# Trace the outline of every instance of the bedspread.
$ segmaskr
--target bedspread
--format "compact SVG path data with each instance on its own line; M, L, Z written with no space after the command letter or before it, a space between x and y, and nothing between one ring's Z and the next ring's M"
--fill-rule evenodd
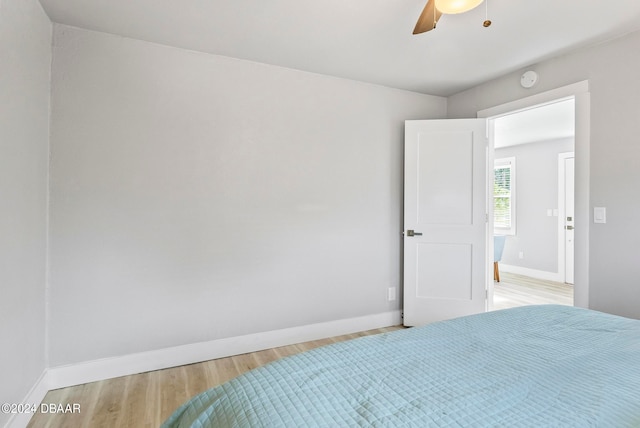
M553 305L543 305L502 310L356 339L319 348L273 362L196 396L182 406L163 424L163 428L178 427L489 427L640 427L640 321L577 308Z

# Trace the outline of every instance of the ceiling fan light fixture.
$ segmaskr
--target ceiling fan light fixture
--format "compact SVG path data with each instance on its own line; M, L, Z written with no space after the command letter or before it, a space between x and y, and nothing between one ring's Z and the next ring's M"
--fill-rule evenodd
M435 8L439 11L445 14L454 14L463 13L471 10L480 5L484 0L435 0Z

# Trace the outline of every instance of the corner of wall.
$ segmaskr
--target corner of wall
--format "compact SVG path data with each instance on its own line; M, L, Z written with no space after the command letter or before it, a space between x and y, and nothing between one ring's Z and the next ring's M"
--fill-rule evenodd
M23 405L34 406L32 409L37 411L49 390L49 374L47 369L45 369L36 382L27 394L23 401L19 404ZM11 414L11 416L5 424L4 428L22 428L27 426L32 417L35 412L30 411L28 412L24 412Z

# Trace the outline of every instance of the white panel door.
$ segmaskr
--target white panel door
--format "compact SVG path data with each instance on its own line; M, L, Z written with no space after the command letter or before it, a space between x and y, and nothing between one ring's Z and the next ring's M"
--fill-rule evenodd
M460 119L456 120L421 120L405 122L404 267L404 325L412 326L486 311L487 245L487 144L485 119Z

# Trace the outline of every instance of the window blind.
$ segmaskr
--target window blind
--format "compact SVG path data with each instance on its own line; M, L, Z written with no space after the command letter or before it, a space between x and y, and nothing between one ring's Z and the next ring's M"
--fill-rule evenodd
M505 163L501 162L497 164L494 169L494 228L499 229L511 230L513 227L513 185L514 181L513 166L511 162Z

